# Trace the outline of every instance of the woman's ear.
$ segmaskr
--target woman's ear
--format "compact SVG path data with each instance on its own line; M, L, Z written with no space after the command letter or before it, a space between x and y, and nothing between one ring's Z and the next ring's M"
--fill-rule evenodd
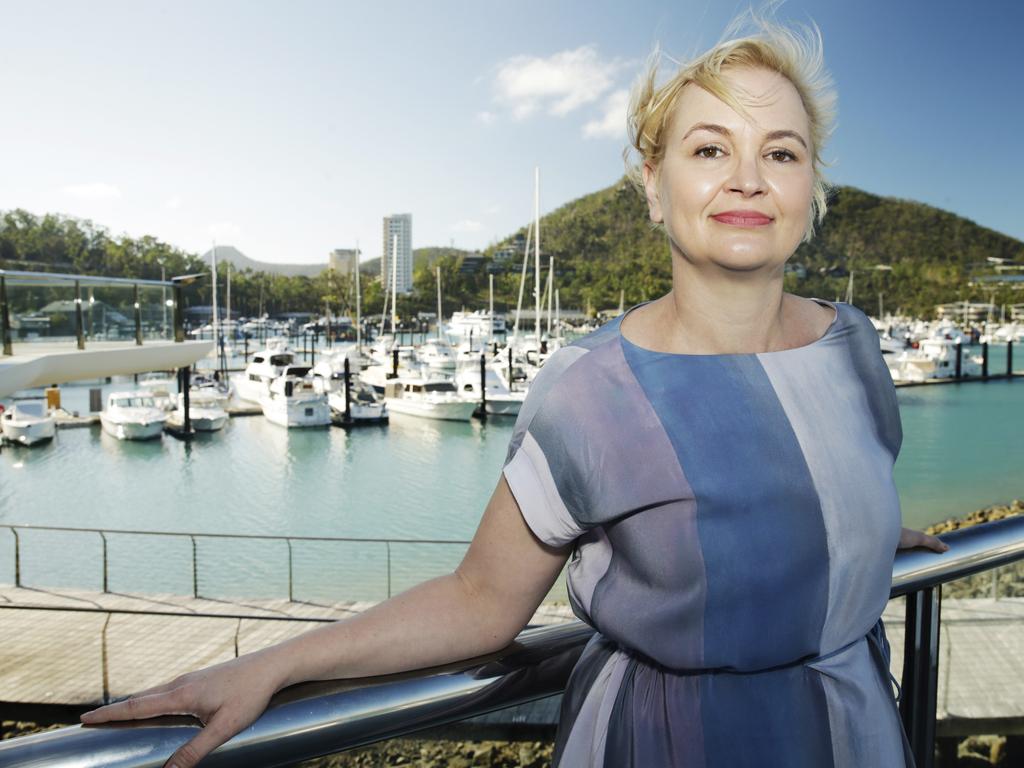
M652 166L650 162L644 161L642 168L643 181L648 204L650 220L654 223L663 223L663 216L657 186L657 180L658 176L656 168Z

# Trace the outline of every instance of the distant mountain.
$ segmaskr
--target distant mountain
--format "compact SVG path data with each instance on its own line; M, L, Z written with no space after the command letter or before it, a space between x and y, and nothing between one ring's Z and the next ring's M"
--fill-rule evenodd
M255 272L262 272L282 275L290 277L295 276L315 277L328 267L326 261L318 264L290 264L258 261L250 258L234 247L229 245L218 245L216 249L218 263L226 261L231 263L237 270L250 269ZM212 249L200 256L206 264L211 264Z

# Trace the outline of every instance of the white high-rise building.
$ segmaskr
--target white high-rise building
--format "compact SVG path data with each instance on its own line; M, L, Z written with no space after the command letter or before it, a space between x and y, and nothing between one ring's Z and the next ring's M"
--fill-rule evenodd
M336 249L330 252L328 259L328 267L340 275L344 275L354 279L354 274L359 262L359 252L355 249Z
M383 236L381 266L381 280L390 288L392 279L392 259L396 259L397 269L396 284L398 293L411 293L413 286L413 256L411 240L412 224L412 214L394 214L383 218Z

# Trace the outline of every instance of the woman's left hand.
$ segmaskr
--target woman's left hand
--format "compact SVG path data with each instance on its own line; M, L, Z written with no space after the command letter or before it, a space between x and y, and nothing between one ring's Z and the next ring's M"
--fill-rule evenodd
M898 549L903 549L917 547L925 547L940 553L949 550L949 545L945 543L935 536L917 530L906 528L902 528L899 542Z

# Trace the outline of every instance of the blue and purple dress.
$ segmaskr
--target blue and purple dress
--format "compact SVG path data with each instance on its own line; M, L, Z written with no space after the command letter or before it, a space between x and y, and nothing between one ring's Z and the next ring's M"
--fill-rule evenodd
M566 579L573 611L597 631L575 667L564 695L553 764L562 768L911 768L915 765L898 712L881 614L888 599L902 517L892 471L903 437L894 386L880 352L877 332L865 314L850 304L814 299L836 311L826 335L804 347L765 353L694 355L655 352L636 346L619 332L624 314L552 355L538 374L517 420L503 472L527 523L539 539L555 547L574 542Z

